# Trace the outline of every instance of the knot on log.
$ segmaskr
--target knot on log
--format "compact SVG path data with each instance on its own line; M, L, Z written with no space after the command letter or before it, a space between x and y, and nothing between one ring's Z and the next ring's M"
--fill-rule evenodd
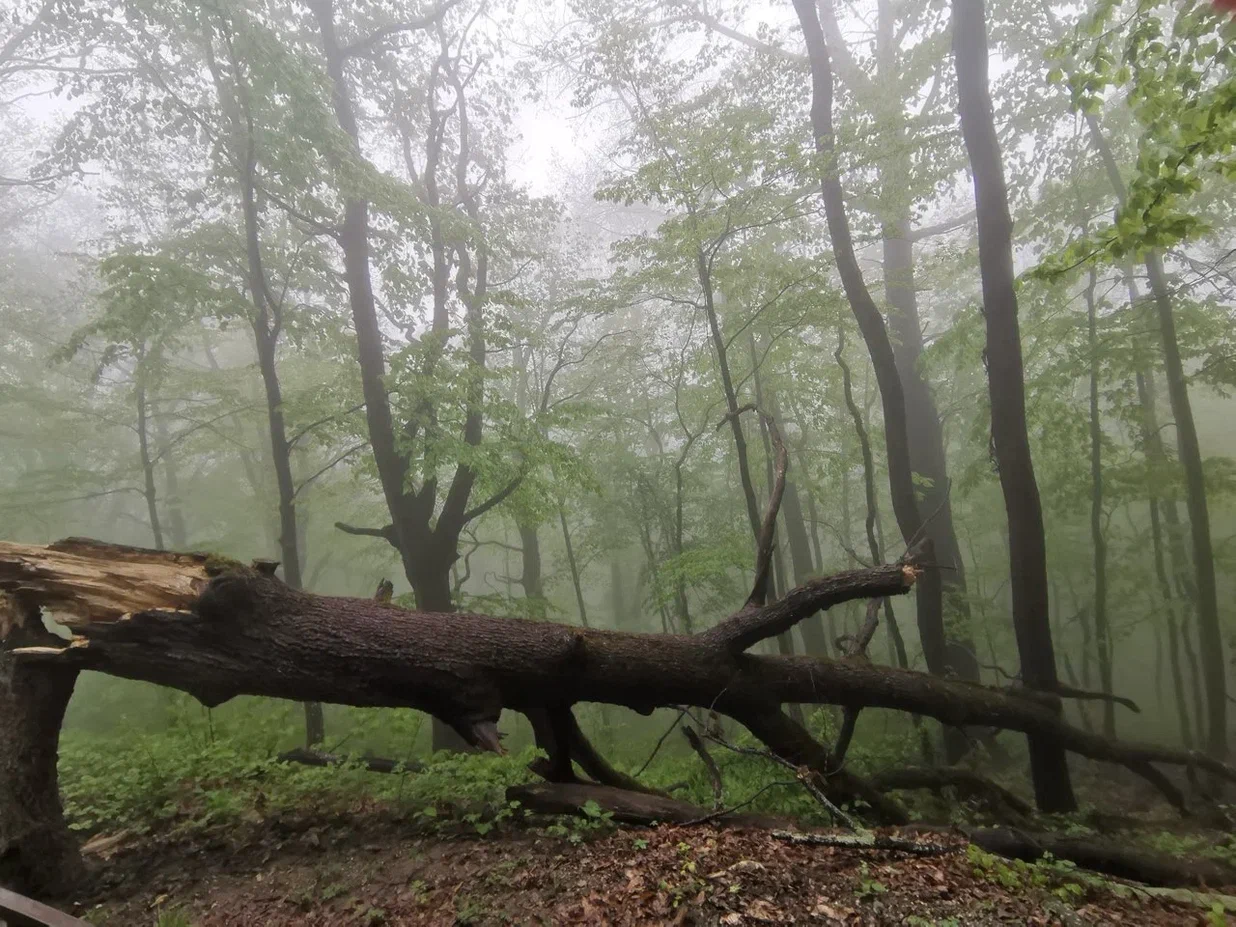
M243 619L254 619L260 617L261 611L258 605L262 597L259 588L262 582L272 582L271 578L242 567L216 575L207 583L193 609L202 619L212 622L237 622Z

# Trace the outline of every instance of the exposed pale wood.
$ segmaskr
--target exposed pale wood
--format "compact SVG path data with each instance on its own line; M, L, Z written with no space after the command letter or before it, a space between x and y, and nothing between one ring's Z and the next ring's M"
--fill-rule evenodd
M118 619L130 613L154 609L173 610L189 609L208 582L208 555L157 551L111 545L86 539L70 538L45 547L0 542L0 590L19 595L27 595L58 616L71 616L78 622Z
M0 887L0 920L9 927L91 927L87 922L41 903L6 889Z

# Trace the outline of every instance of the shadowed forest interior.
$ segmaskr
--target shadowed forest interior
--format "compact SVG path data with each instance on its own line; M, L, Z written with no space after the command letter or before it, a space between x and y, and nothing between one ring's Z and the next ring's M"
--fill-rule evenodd
M1226 2L985 0L3 0L0 30L0 885L99 924L554 923L1029 923L1210 923L1235 915L1236 607L1236 23Z

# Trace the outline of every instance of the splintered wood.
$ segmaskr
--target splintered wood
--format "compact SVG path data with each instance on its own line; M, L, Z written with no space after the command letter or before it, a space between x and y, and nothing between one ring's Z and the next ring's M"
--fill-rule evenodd
M126 615L152 609L189 609L208 580L206 555L139 550L82 539L70 538L48 546L26 545L0 542L0 591L19 597L29 596L57 617L72 617L74 624L96 621L114 621Z

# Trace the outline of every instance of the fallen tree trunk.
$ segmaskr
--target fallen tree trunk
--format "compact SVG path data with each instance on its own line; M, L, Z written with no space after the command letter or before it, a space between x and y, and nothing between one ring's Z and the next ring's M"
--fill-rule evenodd
M1046 853L1058 859L1068 860L1083 868L1124 879L1165 887L1220 888L1236 885L1236 868L1216 860L1197 858L1185 858L1131 849L1125 846L1098 839L1069 837L1038 833L1030 833L1010 828L962 829L967 838L975 845L992 854L1032 862L1039 861Z
M747 648L826 608L849 600L905 594L918 576L913 559L814 580L766 606L752 602L699 636L638 634L467 614L413 612L370 599L320 597L290 588L262 569L198 555L146 551L71 539L45 548L0 543L0 588L54 611L75 634L71 642L14 649L11 656L21 668L90 669L185 690L210 707L242 694L357 705L417 708L448 722L474 746L501 752L497 721L504 708L526 713L548 758L537 771L552 781L573 782L573 761L598 783L632 789L640 784L609 766L582 734L571 711L576 702L613 703L647 713L664 706L693 706L733 716L781 758L819 773L838 798L862 798L888 823L904 822L904 813L877 789L834 764L828 750L781 710L788 703L890 708L926 715L956 726L987 725L1049 737L1066 749L1093 759L1123 764L1152 781L1179 806L1181 796L1152 763L1191 765L1236 782L1236 770L1205 756L1109 739L1074 728L1062 719L1058 699L1045 693L1023 694L852 660L748 654Z

